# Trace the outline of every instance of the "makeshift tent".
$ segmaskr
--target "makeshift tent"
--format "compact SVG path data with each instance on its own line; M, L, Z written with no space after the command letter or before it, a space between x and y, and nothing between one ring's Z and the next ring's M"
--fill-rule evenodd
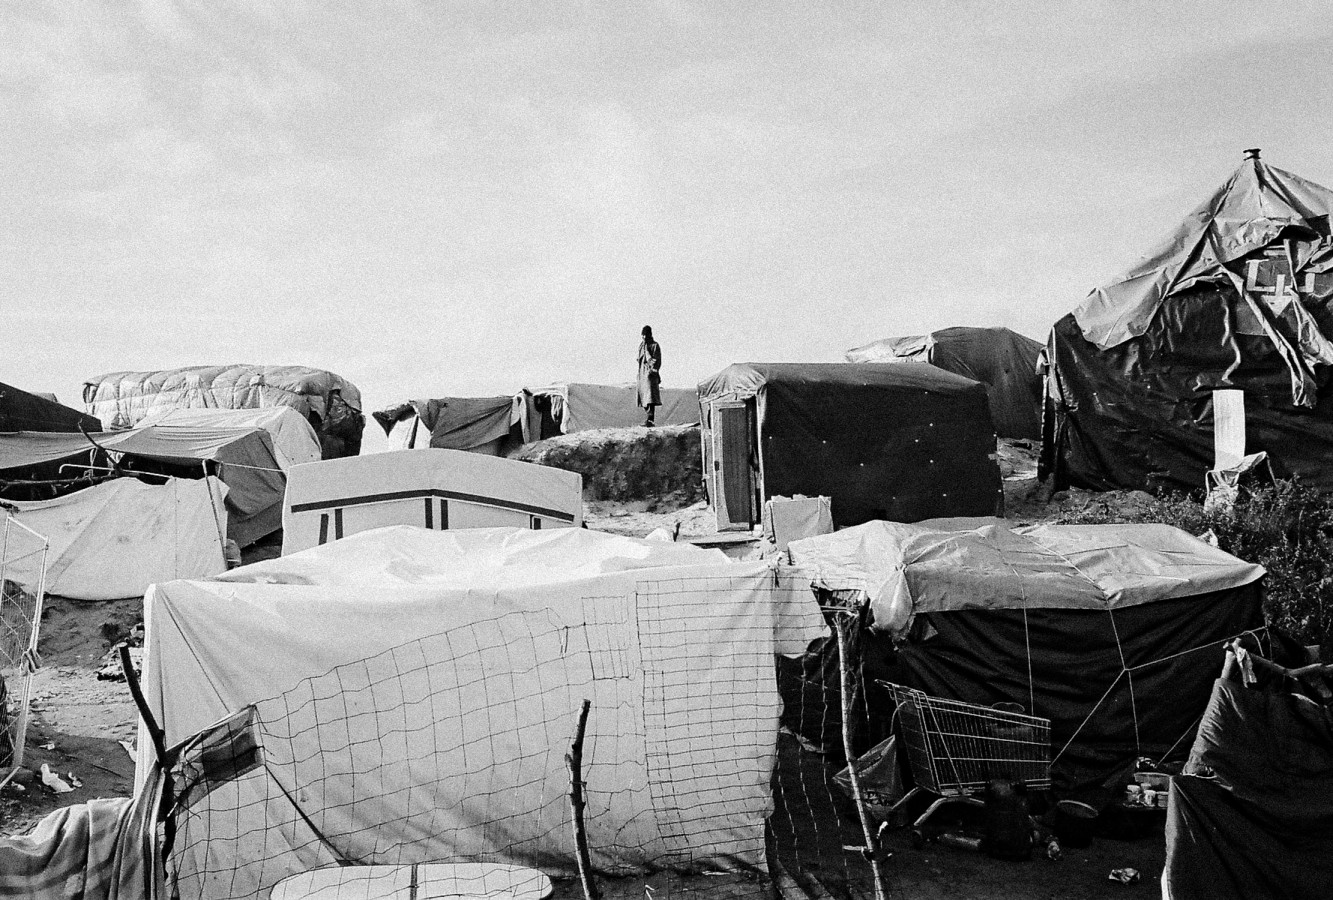
M227 531L226 488L217 478L194 480L170 478L162 485L150 485L132 478L113 479L49 501L7 502L0 510L0 529L8 516L46 536L50 543L46 559L45 592L81 600L104 600L139 597L156 581L213 576L226 570L222 535ZM4 577L36 592L41 576L40 555L13 560L5 569Z
M950 327L924 335L883 339L846 352L846 360L855 363L914 361L927 363L987 385L991 415L999 436L1020 439L1040 439L1041 379L1036 370L1042 344L1006 328Z
M1308 697L1283 690L1280 684L1251 688L1231 679L1217 680L1184 773L1171 779L1166 836L1167 859L1161 882L1165 900L1186 900L1197 897L1243 900L1316 900L1327 897L1333 884L1333 709Z
M1265 451L1278 477L1298 475L1308 484L1333 490L1333 394L1328 367L1333 361L1333 245L1328 227L1333 191L1261 162L1255 150L1242 166L1165 240L1130 270L1095 290L1073 312L1056 322L1046 347L1046 404L1040 477L1096 489L1201 489L1214 461L1215 390L1243 390L1246 453Z
M276 460L268 432L257 428L194 428L160 425L97 435L95 448L83 435L29 433L0 434L0 480L10 471L27 471L39 466L68 465L77 469L88 466L103 450L115 454L122 471L130 475L196 478L208 473L216 475L227 485L227 535L243 548L280 528L285 478Z
M646 413L637 404L637 388L633 384L616 386L570 383L562 383L540 388L528 388L523 391L526 440L537 440L592 429L634 427L643 425ZM655 425L690 425L699 422L697 399L694 391L661 388L662 405L655 412Z
M1105 784L1142 754L1158 760L1173 747L1183 755L1221 663L1223 639L1262 625L1262 567L1244 562L1172 526L1159 524L1010 527L1000 519L964 519L912 525L881 521L789 544L790 559L821 592L853 606L867 601L874 624L862 640L866 675L920 689L929 695L983 705L1016 701L1031 714L1051 719L1055 790L1068 794ZM874 720L885 728L894 711L888 698L872 689L869 702Z
M406 402L372 414L389 436L398 435L398 445L403 449L426 448L463 450L501 457L526 442L523 398L522 394L515 396L473 397L450 397Z
M150 415L141 424L207 429L220 428L263 429L269 434L276 463L285 472L295 465L319 461L321 457L321 447L318 436L307 419L290 407L271 407L263 409L175 409Z
M82 393L86 409L110 429L133 427L154 414L182 408L261 409L289 406L305 417L319 435L324 459L358 455L364 426L359 389L341 377L328 371L298 366L260 366L239 364L224 366L200 366L149 372L113 372L85 381Z
M582 530L485 529L442 533L400 526L366 532L300 553L236 569L213 580L156 584L147 597L143 690L168 747L238 710L256 767L210 784L174 818L175 846L167 865L184 897L262 897L282 877L342 861L370 864L485 861L534 866L552 875L572 874L575 844L569 823L567 754L583 700L591 701L581 771L588 798L585 822L594 867L604 872L762 870L780 711L773 654L798 653L825 628L809 590L781 591L765 563L729 563L719 552ZM149 768L150 740L140 733L140 775Z
M764 501L773 496L829 496L834 524L842 528L877 518L910 521L939 516L994 514L1002 508L1003 497L986 391L980 383L921 363L879 364L794 364L748 363L733 365L698 386L698 396L703 415L702 452L710 499L718 512L719 528L747 528L758 522Z
M0 432L27 431L52 432L77 432L81 429L92 432L101 431L101 423L97 419L40 396L0 382Z
M363 531L393 524L409 524L442 530L506 526L534 528L577 527L582 523L582 476L560 469L455 450L396 451L296 467L289 474L283 517L285 555Z

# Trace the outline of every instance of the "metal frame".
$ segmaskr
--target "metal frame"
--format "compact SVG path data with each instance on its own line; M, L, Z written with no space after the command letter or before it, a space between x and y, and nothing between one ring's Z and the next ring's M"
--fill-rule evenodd
M37 652L44 601L49 539L7 515L0 541L0 616L7 615L8 596L5 590L11 557L11 537L16 529L40 543L40 551L35 548L22 554L26 556L40 552L41 558L31 621L27 623L28 633L22 649L12 659L6 654L0 655L0 664L7 668L17 668L22 674L18 691L7 685L11 697L17 698L17 724L11 733L12 744L11 769L4 779L6 783L23 763L30 704L31 680L39 664Z
M939 796L912 825L919 829L943 805L954 802L982 805L973 795L982 792L991 780L998 779L1020 782L1034 790L1050 790L1050 719L928 696L924 692L888 682L879 682L893 696L894 713L915 785L892 809L897 809L918 793L928 792Z

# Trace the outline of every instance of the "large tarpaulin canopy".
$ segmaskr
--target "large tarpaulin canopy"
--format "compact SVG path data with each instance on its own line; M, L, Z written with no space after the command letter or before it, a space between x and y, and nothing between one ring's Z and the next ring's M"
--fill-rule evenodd
M214 463L212 471L228 485L229 536L243 548L280 527L285 478L275 456L270 436L263 428L199 428L160 424L120 432L98 434L94 439L99 447L107 451L176 468L164 473L178 475L203 474L202 462ZM0 472L64 460L73 463L86 462L94 449L88 438L78 434L50 434L24 432L0 435Z
M918 614L970 610L1059 609L1104 611L1226 590L1254 583L1265 575L1264 567L1241 560L1173 526L1164 524L1102 525L1040 525L1011 527L1001 519L958 520L935 523L876 522L790 544L792 562L806 567L817 584L826 590L863 592L870 601L876 628L902 635Z
M578 527L582 522L582 478L578 473L531 463L451 450L428 449L392 451L298 467L289 474L283 512L283 554L301 551L354 533L393 524L416 525L439 530L504 526L543 528Z
M913 521L940 516L994 514L1003 498L986 390L979 382L921 363L737 363L698 385L699 404L706 410L713 400L754 400L763 499L779 496L830 496L834 523L841 528L874 519ZM704 443L711 441L711 430L705 425Z
M1295 475L1320 488L1333 490L1333 469L1325 463L1333 449L1333 395L1328 372L1333 360L1333 250L1328 223L1333 191L1266 164L1250 158L1141 263L1091 293L1078 308L1055 324L1046 347L1047 406L1041 475L1055 474L1058 482L1094 488L1200 489L1213 461L1213 390L1234 389L1244 391L1247 452L1265 451L1280 478Z
M333 372L299 366L264 366L235 364L223 366L199 366L157 371L107 373L84 382L83 395L86 410L110 429L133 427L153 415L180 408L260 409L278 406L291 407L307 418L320 434L325 459L358 454L364 421L361 411L361 395L355 385Z
M363 533L291 556L236 569L214 580L157 584L146 598L144 694L169 746L250 704L264 764L195 802L178 832L172 859L184 896L263 897L280 878L343 859L401 864L443 859L515 863L569 875L575 855L568 815L566 754L583 699L590 699L583 773L589 800L586 825L595 868L604 871L762 869L780 708L773 667L774 653L798 653L826 628L809 589L779 591L769 565L730 562L714 551L572 529L551 532L507 529L443 532L400 526ZM140 737L140 771L146 770L149 740Z
M227 530L226 487L212 478L195 480L169 478L164 485L150 485L132 478L113 479L52 500L5 502L10 511L0 508L0 527L9 514L22 524L46 536L49 541L45 586L48 593L83 600L103 600L139 597L156 581L213 576L226 570L221 537ZM31 555L8 561L4 576L35 592L41 576L40 557Z
M1329 896L1333 878L1333 710L1302 695L1281 691L1278 687L1248 688L1234 680L1217 680L1185 772L1211 771L1211 777L1187 774L1172 778L1166 833L1167 860L1162 879L1164 900L1206 897L1222 900L1318 900Z
M429 447L439 449L486 451L500 456L507 443L522 443L526 441L524 433L523 398L521 394L516 396L472 397L451 397L409 401L372 414L389 435L401 430L402 436L400 446L407 448Z
M636 386L632 384L617 386L576 383L561 383L544 387L524 389L523 393L527 407L525 414L528 418L527 432L530 440L593 429L633 427L643 425L645 413L638 405ZM697 399L695 391L661 388L662 406L655 411L655 425L693 425L699 421Z
M27 431L52 432L77 432L81 429L92 432L100 431L102 426L97 419L43 397L0 382L0 432Z
M992 419L999 437L1034 439L1040 438L1041 379L1036 370L1042 344L1006 328L950 327L922 335L883 339L849 351L845 355L848 362L924 362L987 385Z
M989 519L906 524L877 522L789 544L792 561L820 590L869 599L874 626L863 642L868 675L916 687L930 695L984 705L1013 701L1052 721L1053 784L1062 796L1109 789L1140 754L1158 759L1173 748L1183 754L1221 664L1223 640L1262 625L1262 567L1243 562L1169 525L1036 526L1013 528ZM872 689L871 714L882 727L892 719L892 702ZM1087 798L1105 801L1109 792Z
M272 407L261 409L175 409L149 416L142 424L206 429L219 428L262 429L269 433L277 465L285 472L295 465L321 460L321 448L318 436L307 419L290 407Z

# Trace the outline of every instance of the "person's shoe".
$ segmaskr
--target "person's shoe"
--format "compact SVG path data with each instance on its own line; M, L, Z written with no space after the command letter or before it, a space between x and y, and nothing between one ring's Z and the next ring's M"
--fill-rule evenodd
M644 427L655 427L655 424L653 420L649 419L644 421Z

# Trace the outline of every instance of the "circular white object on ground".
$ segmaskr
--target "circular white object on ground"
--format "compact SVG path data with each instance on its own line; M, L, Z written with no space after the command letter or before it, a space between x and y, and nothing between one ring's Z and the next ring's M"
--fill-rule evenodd
M273 887L270 900L447 900L454 897L463 900L543 900L554 891L550 879L538 870L512 865L480 863L442 863L411 865L329 866L290 876Z

